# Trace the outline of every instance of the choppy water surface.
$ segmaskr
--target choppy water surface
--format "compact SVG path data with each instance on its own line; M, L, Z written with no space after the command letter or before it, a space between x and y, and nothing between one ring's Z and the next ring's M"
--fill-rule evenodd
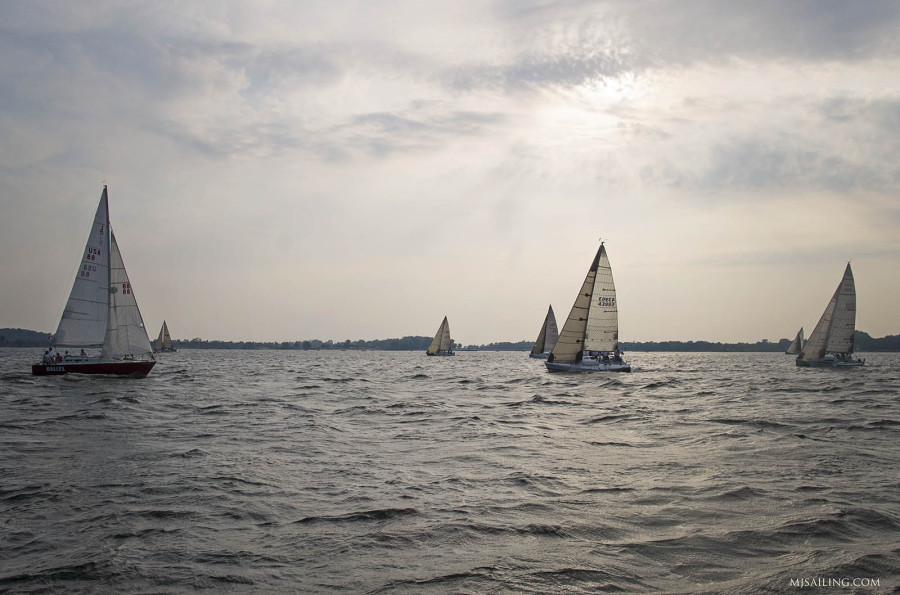
M892 592L900 587L900 355L868 355L868 368L843 371L797 368L790 357L778 354L631 354L634 374L556 375L522 353L463 352L452 358L429 358L419 352L189 351L163 355L149 378L31 377L29 366L40 350L0 350L0 591L22 593L119 592L241 592L453 593L710 592ZM812 588L810 581L854 581L836 586Z

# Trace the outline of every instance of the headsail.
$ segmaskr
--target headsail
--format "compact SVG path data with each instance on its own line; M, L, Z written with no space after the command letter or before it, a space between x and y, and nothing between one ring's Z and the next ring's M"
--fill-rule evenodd
M109 294L109 245L108 200L106 187L104 187L82 258L73 286L56 331L54 342L58 347L99 347L103 345L107 326Z
M549 353L552 350L559 338L559 333L554 313L551 305L546 316L538 336L531 352L533 354Z
M584 339L597 267L603 247L602 243L585 278L581 289L559 334L559 338L550 356L554 362L565 363L574 363L584 348Z
M800 354L798 359L809 360L821 359L828 353L849 354L853 352L854 344L856 305L855 285L850 265L848 262L843 278Z
M110 234L110 267L109 314L106 335L101 354L101 360L116 360L125 355L135 356L153 353L136 300L114 234Z

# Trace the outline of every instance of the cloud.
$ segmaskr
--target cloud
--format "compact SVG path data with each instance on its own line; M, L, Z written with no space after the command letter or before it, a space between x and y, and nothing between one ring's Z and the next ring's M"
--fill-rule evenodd
M627 21L632 37L643 48L641 54L655 67L670 65L689 65L699 62L720 62L732 59L816 61L860 61L876 56L898 56L900 44L895 33L900 16L900 6L889 0L870 0L850 4L836 0L801 0L794 2L771 0L750 3L709 0L688 0L684 2L665 4L650 2L621 2L616 6Z
M698 283L709 272L724 286L731 271L780 260L786 270L815 254L842 259L826 236L845 235L840 252L870 255L896 265L897 190L900 183L900 96L892 82L900 62L898 4L891 2L666 2L623 0L296 3L287 1L135 4L110 0L81 4L35 0L0 4L0 132L8 141L0 151L0 190L4 199L0 249L42 255L48 251L32 230L42 228L62 252L83 242L83 231L69 224L91 210L101 181L109 177L117 228L149 317L175 307L160 286L184 287L182 322L168 314L169 322L189 335L283 340L341 332L369 338L392 332L431 332L445 312L467 342L522 338L516 322L530 307L541 317L549 300L568 303L598 236L610 238L624 297L638 288L650 296L666 283L688 304L702 291L678 286L680 268L690 266ZM29 305L30 295L56 287L6 266L2 303ZM249 320L240 313L264 292L266 319ZM361 284L367 286L367 313L380 327L357 316ZM49 258L47 278L68 277L59 258ZM719 338L757 332L737 320ZM628 312L637 333L654 312ZM209 287L216 289L216 321L207 320ZM502 317L484 315L500 299L509 304ZM632 274L656 266L648 282ZM241 320L245 328L223 331L229 320ZM447 311L449 303L465 311L469 320ZM541 320L527 320L528 336ZM783 247L760 253L759 244Z
M508 61L498 64L470 63L449 67L440 77L444 84L458 91L471 91L479 89L497 89L513 93L555 86L566 88L578 86L631 72L635 66L629 56L618 51L614 48L598 48L589 43L580 47L540 53L536 52L525 52Z
M900 188L900 140L896 133L900 126L900 97L874 100L839 96L812 101L802 97L759 106L743 117L760 125L733 132L725 126L699 140L702 146L686 147L692 158L679 160L676 147L683 148L692 141L681 142L677 131L661 138L656 145L669 148L656 153L658 159L648 159L641 171L641 179L647 183L694 191L703 195L735 191L802 188L807 190L835 193L896 193ZM684 129L693 124L682 124L672 129Z

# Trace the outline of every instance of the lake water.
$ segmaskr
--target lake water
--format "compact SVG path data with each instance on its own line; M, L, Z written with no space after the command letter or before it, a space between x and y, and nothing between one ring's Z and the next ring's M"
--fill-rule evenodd
M900 354L865 354L868 366L851 370L800 369L784 354L629 353L633 374L551 374L524 353L463 352L449 359L404 352L186 351L163 355L147 379L30 376L40 350L0 349L0 591L16 593L130 592L177 593L201 590L217 593L593 593L597 592L742 593L890 593L900 589Z

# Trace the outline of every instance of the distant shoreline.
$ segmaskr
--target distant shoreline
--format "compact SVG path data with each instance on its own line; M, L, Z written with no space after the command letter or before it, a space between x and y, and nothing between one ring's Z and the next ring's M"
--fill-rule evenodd
M358 350L385 351L425 351L433 337L407 336L408 337L374 340L341 341L303 340L283 342L258 342L205 340L198 338L187 340L172 340L176 349L234 349L257 350ZM626 351L651 352L724 352L729 353L752 352L785 352L791 340L784 338L776 342L765 340L754 343L727 343L700 341L621 342L620 347ZM48 333L22 329L2 328L0 332L0 347L27 348L43 348L48 346ZM900 335L890 335L880 338L873 338L863 331L856 331L854 340L855 352L900 352ZM482 345L455 345L457 351L530 351L534 341L523 340L516 342L499 342Z

